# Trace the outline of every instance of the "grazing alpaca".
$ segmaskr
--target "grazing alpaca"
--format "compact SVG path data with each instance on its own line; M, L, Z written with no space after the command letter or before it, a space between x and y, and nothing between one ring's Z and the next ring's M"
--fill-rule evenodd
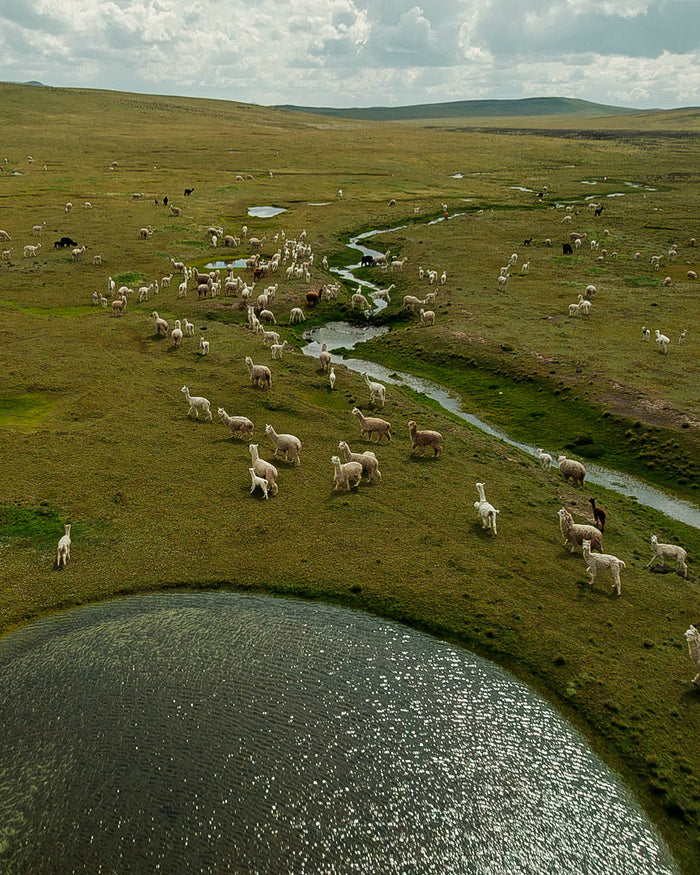
M590 498L589 501L592 507L595 524L603 534L606 520L606 511L601 507L596 504L596 498Z
M68 558L70 560L70 552L71 540L70 536L71 524L65 524L65 532L58 542L56 566L59 568L66 566Z
M565 481L572 480L572 484L583 486L586 473L585 466L576 460L568 459L561 454L558 458L558 463L559 469Z
M685 632L685 636L688 646L689 654L696 666L698 672L692 680L693 684L700 686L700 631L692 624L689 629Z

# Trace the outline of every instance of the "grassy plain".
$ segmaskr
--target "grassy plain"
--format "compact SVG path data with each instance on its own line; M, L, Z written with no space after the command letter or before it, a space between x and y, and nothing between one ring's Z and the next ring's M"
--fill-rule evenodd
M176 299L176 284L142 304L132 295L122 319L89 302L92 291L107 293L107 276L136 288L170 272L171 256L201 270L210 260L248 254L211 246L205 228L223 224L226 233L265 236L264 256L305 230L314 253L313 286L336 279L319 265L324 254L332 267L349 262L344 242L355 232L392 227L374 243L409 261L393 276L368 267L363 276L395 289L383 319L393 331L362 349L362 356L428 375L462 392L465 407L539 446L630 471L679 496L697 500L700 403L698 388L698 286L685 276L700 260L689 238L698 237L700 142L696 125L684 136L640 132L625 138L491 133L322 118L235 103L0 85L0 113L7 161L0 175L0 227L11 235L11 259L0 262L1 353L0 408L4 496L0 514L0 631L5 633L41 615L101 599L164 588L250 589L337 602L406 622L488 655L534 685L583 730L592 744L629 782L688 874L700 870L700 703L682 633L700 618L699 532L611 492L574 489L532 458L473 429L406 389L392 388L382 415L394 424L395 441L376 450L385 480L349 494L333 491L330 459L341 439L363 450L352 406L371 412L362 378L340 367L334 393L315 361L300 353L300 330L288 324L289 309L304 304L307 283L278 276L276 318L294 350L277 363L247 328L241 298ZM271 457L264 423L299 435L303 444L301 468L280 464L280 495L269 502L249 496L247 443L231 439L222 424L187 419L182 385L252 419L262 456ZM563 550L555 511L565 504L579 520L588 519L591 493L609 511L604 549L625 559L622 598L613 597L606 576L589 588L582 559ZM402 295L429 292L418 266L448 273L436 302L437 325L426 330L401 310ZM153 334L153 307L168 320L189 318L211 342L210 356L198 356L195 337L176 350ZM690 577L648 570L650 533L689 549ZM443 431L446 449L440 460L411 457L407 420ZM478 479L500 511L498 539L481 531L473 507ZM347 304L354 286L308 313L306 326L353 316ZM73 558L64 572L51 570L63 522L73 523ZM568 319L567 306L592 281L598 290L589 318ZM273 367L271 391L250 387L244 356ZM642 323L672 336L667 357L639 339ZM88 247L80 262L51 244L63 234ZM505 293L496 289L497 273L514 251L520 256ZM561 246L572 230L589 235L582 248L565 258ZM288 210L273 219L251 219L247 208L264 204ZM649 257L667 252L674 242L680 255L654 272ZM600 263L587 242L594 236L609 253ZM598 219L585 206L591 195L606 208ZM161 205L164 194L183 211L177 218ZM40 243L36 257L23 258L23 245ZM451 219L430 225L445 202ZM30 229L47 221L40 239Z

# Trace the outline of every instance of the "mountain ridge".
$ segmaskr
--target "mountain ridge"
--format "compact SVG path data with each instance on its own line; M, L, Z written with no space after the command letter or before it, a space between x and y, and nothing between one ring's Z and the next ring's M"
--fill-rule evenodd
M432 104L421 104L393 107L353 107L343 108L302 106L289 104L276 105L272 108L306 113L361 120L383 121L409 119L480 118L514 116L583 115L617 115L653 111L636 108L607 105L574 98L552 97L535 97L537 98L471 100L455 101Z

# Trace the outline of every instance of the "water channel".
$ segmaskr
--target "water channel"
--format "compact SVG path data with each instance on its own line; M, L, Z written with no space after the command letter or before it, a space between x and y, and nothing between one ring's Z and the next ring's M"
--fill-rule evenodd
M463 409L461 399L449 389L412 374L400 373L371 361L334 354L333 349L354 349L357 345L386 333L389 328L370 325L358 326L343 322L334 322L305 332L304 337L308 341L303 350L305 354L317 357L325 343L333 361L357 372L367 372L369 376L389 384L405 386L438 402L441 406L475 427L533 456L537 455L536 448L512 438L501 430L491 426ZM669 495L628 474L609 470L586 460L586 478L588 482L600 485L662 512L668 516L696 528L700 528L700 508L689 502ZM353 271L361 266L359 261L334 271L340 276L358 286L369 295L381 291L377 285L367 280L355 277ZM363 241L382 233L399 230L402 226L386 230L366 232L351 239L348 247L362 255L379 255L379 251L367 247ZM381 297L374 297L374 313L387 305ZM444 221L444 216L432 221Z
M82 608L38 622L0 640L0 788L0 870L7 875L84 872L120 875L127 872L384 873L547 873L551 875L678 875L667 849L618 778L594 755L583 738L534 692L496 666L468 652L396 624L342 608L257 595L207 592L148 595Z

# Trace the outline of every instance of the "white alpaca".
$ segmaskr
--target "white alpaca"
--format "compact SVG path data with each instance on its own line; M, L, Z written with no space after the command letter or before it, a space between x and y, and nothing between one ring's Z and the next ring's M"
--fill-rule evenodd
M656 329L655 332L655 339L658 346L660 350L664 355L667 354L668 348L669 343L670 345L670 338Z
M692 680L692 683L700 686L700 631L692 624L689 629L684 633L688 646L689 655L695 664L698 672Z
M268 483L267 479L256 474L254 466L248 469L251 476L251 484L250 493L252 494L256 488L260 488L263 492L265 499L268 499Z
M199 410L202 410L206 415L208 420L212 420L212 416L210 408L210 401L201 396L191 396L187 386L183 386L181 390L184 394L189 405L188 416L194 411L197 419Z
M70 536L71 524L65 524L64 530L65 532L58 542L57 551L57 557L56 564L58 568L65 567L70 557L71 540Z
M552 456L548 453L544 452L541 448L537 448L536 452L541 463L543 468L548 469L551 467L553 461Z
M202 336L200 336L199 346L199 350L200 354L204 356L209 354L210 346L210 342Z
M331 362L331 356L327 349L327 344L323 342L322 349L319 355L319 361L321 365L324 372L326 372L330 366Z
M651 534L651 541L653 553L652 558L646 567L650 567L657 559L661 559L662 565L666 556L675 559L677 572L682 571L684 578L687 578L687 567L686 563L687 551L680 546L666 543L659 543L658 538L655 534Z
M157 335L165 337L168 333L169 329L168 322L160 317L157 311L153 311L150 315L154 320L154 324Z
M610 569L614 579L613 590L616 591L618 596L621 594L620 570L625 567L624 561L610 554L596 553L590 553L591 541L585 538L582 542L583 557L587 566L587 572L590 577L590 585L592 586L595 580L598 570Z
M339 456L331 456L331 463L334 468L334 478L335 484L334 491L337 491L341 485L345 486L348 491L352 488L359 486L362 475L362 465L358 462L353 461L341 463Z
M266 365L255 365L249 356L244 359L250 375L251 385L262 387L267 386L269 389L271 386L271 371Z
M253 467L255 472L258 476L263 477L267 480L269 490L275 495L278 493L278 486L277 484L278 472L275 466L265 460L260 458L258 450L258 445L250 443L249 448Z
M291 460L296 466L300 465L299 453L301 449L301 442L299 438L291 434L278 434L271 424L266 424L265 429L266 434L270 437L275 447L273 456L277 456L280 453L284 453L284 458L285 462L289 460L288 457L291 453Z
M171 338L173 347L177 349L179 348L184 335L181 328L181 324L180 320L176 320L175 325L171 333Z
M381 473L378 467L378 461L374 452L368 450L361 453L353 453L346 441L340 441L337 448L343 453L346 462L358 462L362 467L362 473L368 477L370 481L376 480L380 483L382 478Z
M304 322L306 319L305 315L302 309L298 307L291 308L290 317L290 324L294 324Z
M189 337L193 337L195 333L195 325L187 320L185 317L183 321L184 323L184 334Z
M379 402L383 408L385 404L386 394L386 389L384 385L380 383L372 381L366 372L363 372L363 376L370 392L370 403Z
M486 484L477 482L476 487L479 494L479 500L474 502L474 506L477 511L481 521L483 529L490 529L496 537L497 535L497 515L501 512L495 509L493 505L486 500L484 488Z
M282 353L289 343L285 340L281 343L274 343L270 346L271 354L272 359L282 360Z
M329 381L330 389L333 390L335 385L336 379L336 375L334 370L332 366L331 365L329 372Z
M222 421L228 428L232 437L243 437L251 439L254 428L253 422L248 418L244 416L229 416L224 408L219 407L217 412Z

